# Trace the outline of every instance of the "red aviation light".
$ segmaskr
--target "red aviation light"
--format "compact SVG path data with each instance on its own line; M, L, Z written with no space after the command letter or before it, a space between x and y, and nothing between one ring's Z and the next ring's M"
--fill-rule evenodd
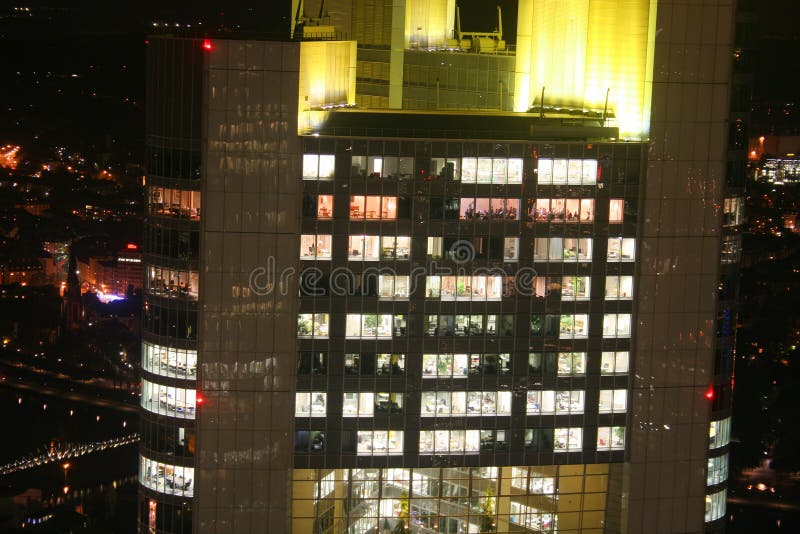
M202 47L204 50L209 51L213 50L213 45L210 39L205 39L203 42Z
M205 400L203 396L199 394L197 394L196 397L196 405L200 406L201 405L205 402Z
M711 400L713 400L715 396L715 394L713 386L712 386L706 391L705 395L706 399Z

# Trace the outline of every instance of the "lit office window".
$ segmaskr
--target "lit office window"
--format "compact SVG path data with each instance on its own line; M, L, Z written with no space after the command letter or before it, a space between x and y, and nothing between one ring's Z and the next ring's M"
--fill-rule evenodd
M430 259L442 259L443 243L443 237L427 237L427 257Z
M327 392L296 392L295 397L295 416L303 416L324 417L326 414L326 402Z
M604 314L603 331L603 338L626 338L631 336L631 314Z
M705 501L705 522L710 522L722 518L726 512L727 489L723 489L720 491L706 496Z
M504 240L503 259L506 261L518 261L519 257L519 238L511 237L505 237Z
M632 299L633 287L633 277L628 275L614 275L610 276L606 276L605 291L605 296L606 300L628 300Z
M608 242L607 259L615 261L634 261L635 257L635 239L618 237L619 238L609 238Z
M391 455L402 454L403 450L403 431L388 430L376 430L372 431L357 431L357 455L387 454Z
M518 220L520 213L520 200L509 198L461 198L459 216L460 220L476 220L505 219Z
M714 449L722 447L730 443L731 418L729 417L724 419L710 422L709 431L709 449Z
M318 219L329 219L333 217L333 195L318 195L317 200L317 209L316 211Z
M194 419L196 408L196 391L193 389L187 389L159 384L143 379L142 381L141 398L140 403L144 409L157 414L186 419Z
M579 159L560 159L540 158L537 165L538 183L545 184L595 185L597 180L597 170L598 164L597 160L591 159L587 159L583 160Z
M297 334L299 338L327 338L329 334L329 314L299 314L298 319Z
M197 357L197 350L191 350L181 349L143 342L142 363L142 367L146 370L158 375L192 379L196 379Z
M623 199L610 199L609 210L609 223L622 223L624 215L624 203Z
M503 291L502 276L427 276L426 281L426 295L430 298L439 298L444 301L501 301Z
M357 235L355 236L349 236L348 257L350 260L369 261L379 261L380 240L380 236L373 236Z
M460 391L428 391L422 393L421 412L421 417L453 416L511 415L511 391L490 391L478 392L472 391L468 392Z
M463 378L468 375L469 363L469 354L423 354L422 359L422 378Z
M193 497L194 468L159 462L140 455L139 479L144 486L152 490L162 493L187 497Z
M379 178L392 178L400 180L405 180L410 179L413 173L414 158L408 157L384 156L352 156L351 176L356 177Z
M583 338L588 337L588 326L589 322L587 314L564 314L560 316L559 334L559 338L563 339L578 338Z
M590 296L590 282L591 278L587 276L565 276L562 278L561 291L562 300L588 300Z
M728 198L724 199L723 210L723 218L722 223L723 227L738 226L743 223L744 199L739 197L734 198Z
M554 452L572 452L582 450L582 428L556 428L554 434Z
M585 374L586 366L586 360L587 356L585 352L561 352L558 354L557 369L558 376L579 375Z
M348 338L391 338L393 329L393 316L389 314L347 314L345 336Z
M534 238L534 244L533 255L535 261L549 261L553 262L568 261L591 261L592 257L592 238L570 238L553 237L549 238Z
M397 196L371 196L351 196L350 205L350 220L393 220L397 218Z
M601 359L601 374L623 374L628 372L629 364L629 352L625 351L619 351L617 352L602 352Z
M345 392L343 395L343 417L359 417L357 416L369 417L373 416L374 410L374 393L370 392L356 393L351 393Z
M615 427L598 427L597 449L598 451L605 450L619 450L624 449L625 439L625 427L619 426Z
M480 430L424 430L420 432L419 449L421 454L452 454L475 453L479 452L480 448Z
M530 219L542 222L588 223L594 221L594 199L564 198L537 198L533 208L533 212L528 214Z
M722 483L726 481L728 477L729 461L729 457L728 453L723 454L725 455L708 458L707 475L707 486L710 486Z
M616 389L614 390L600 390L599 397L599 403L598 407L600 413L622 413L626 412L627 406L627 389Z
M381 300L407 300L409 296L409 276L391 275L379 275L379 284L378 293Z
M402 260L408 260L410 257L410 248L411 238L407 236L381 236L380 253L380 259L383 260L391 259ZM352 257L349 259L359 259L356 257Z
M303 179L315 180L316 179L324 179L328 180L334 177L335 155L303 154Z
M332 235L325 235L303 234L300 240L300 260L309 260L318 259L327 260L331 259L331 251Z
M585 392L582 390L562 391L544 390L530 390L527 392L526 411L527 415L554 414L576 414L584 412L585 402Z

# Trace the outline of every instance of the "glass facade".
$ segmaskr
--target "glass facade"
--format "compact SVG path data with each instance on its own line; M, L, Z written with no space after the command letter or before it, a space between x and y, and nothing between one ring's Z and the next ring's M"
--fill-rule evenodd
M325 200L325 212L312 200L304 213L299 261L314 283L301 292L298 325L298 370L296 400L294 528L337 528L356 533L397 527L399 509L409 507L409 525L455 532L477 531L490 518L474 515L485 492L493 492L492 523L513 529L571 530L603 516L602 510L568 511L553 496L566 482L551 465L556 454L569 459L562 471L591 469L594 462L622 462L626 441L629 357L632 322L639 166L643 145L585 145L342 138L322 135L304 138L304 162L332 156L332 173L314 180L303 174L304 198ZM607 477L592 478L596 502L603 502ZM306 489L298 473L319 476L320 486ZM599 160L614 179L598 188ZM313 471L321 458L341 469ZM457 469L468 457L487 467ZM302 518L304 491L310 497L309 517ZM524 397L512 392L517 383L530 384ZM524 459L526 467L513 467L509 456ZM446 479L461 470L456 483ZM463 507L452 498L463 495Z

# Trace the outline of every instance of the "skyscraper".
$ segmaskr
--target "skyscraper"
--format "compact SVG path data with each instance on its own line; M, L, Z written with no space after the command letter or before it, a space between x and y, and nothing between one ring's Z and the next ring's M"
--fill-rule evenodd
M519 0L515 47L505 41L501 22L493 33L462 28L453 1L336 1L299 7L291 41L151 38L148 51L147 155L149 212L146 241L147 279L143 363L140 531L217 532L697 532L718 530L723 522L729 421L731 351L717 353L719 264L736 257L721 245L721 226L740 210L734 198L725 198L733 12L731 2Z

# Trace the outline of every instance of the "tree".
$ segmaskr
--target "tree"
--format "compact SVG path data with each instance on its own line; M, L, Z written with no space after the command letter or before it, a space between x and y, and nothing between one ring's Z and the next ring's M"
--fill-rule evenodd
M480 509L481 514L480 519L480 533L493 533L496 531L495 512L496 500L493 488L490 484L484 491L483 497L481 498Z
M409 498L407 492L403 491L400 497L400 508L398 512L398 521L392 532L394 534L405 534L408 527L409 513Z

